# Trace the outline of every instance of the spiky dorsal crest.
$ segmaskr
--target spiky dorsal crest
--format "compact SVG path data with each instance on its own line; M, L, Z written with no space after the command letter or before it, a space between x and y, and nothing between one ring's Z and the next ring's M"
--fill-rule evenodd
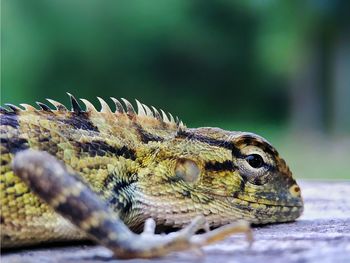
M98 113L113 114L117 116L119 114L127 115L132 118L135 117L140 119L145 118L156 120L164 124L173 125L180 129L186 127L183 123L176 115L175 119L172 114L168 113L168 115L162 110L160 110L161 114L159 112L155 107L151 106L151 108L135 99L138 111L136 112L132 104L127 100L121 97L121 99L125 105L124 107L118 99L111 97L111 99L115 105L116 109L115 112L113 112L106 101L99 97L97 97L101 105L101 109L102 110L98 111L91 102L85 99L79 99L85 106L85 110L81 107L77 99L71 94L67 93L70 99L72 110L69 112L80 113L86 112L91 113ZM35 102L41 109L37 109L29 104L20 104L23 108L18 107L12 104L4 104L9 108L0 107L0 112L3 113L26 111L31 112L29 111L57 112L68 112L68 109L61 103L51 99L45 99L49 102L54 106L54 110L47 105L41 102Z
M52 112L51 108L49 107L45 104L40 102L36 102L36 103L41 109L41 110L49 112Z
M112 111L106 101L105 102L102 98L98 97L97 97L101 105L101 109L100 112L107 113L112 113Z
M72 94L68 93L67 94L69 95L71 103L72 109L72 111L78 113L83 112L82 108L81 107L76 99Z
M89 101L85 99L80 99L84 104L86 108L86 111L89 112L97 112L97 111L93 104Z
M54 100L50 99L45 99L48 101L53 105L54 105L54 106L56 109L57 110L64 112L64 111L68 111L68 109L62 104Z

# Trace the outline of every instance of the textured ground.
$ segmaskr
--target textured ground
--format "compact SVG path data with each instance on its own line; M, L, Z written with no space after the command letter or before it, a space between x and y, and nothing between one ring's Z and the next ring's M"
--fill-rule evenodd
M350 182L327 182L305 181L300 183L305 201L305 213L297 222L286 224L271 225L254 229L255 241L252 247L248 249L247 244L242 236L235 236L215 245L209 246L204 249L204 255L201 256L192 252L185 252L173 254L164 258L153 260L157 263L170 262L238 262L242 263L249 262L281 262L285 263L292 262L316 262L320 263L327 262L350 262ZM101 247L88 245L74 246L70 246L28 249L19 251L2 252L1 262L7 262L121 262L111 258L109 251ZM154 262L151 260L129 260L130 263L139 262Z

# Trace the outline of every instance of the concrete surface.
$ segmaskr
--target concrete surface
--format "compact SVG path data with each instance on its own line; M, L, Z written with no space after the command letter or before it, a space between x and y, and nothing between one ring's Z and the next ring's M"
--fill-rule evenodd
M235 262L245 263L256 262L280 262L284 263L295 262L316 262L320 263L333 262L350 262L350 182L329 182L304 181L300 183L305 202L305 211L303 216L294 223L270 225L254 228L255 241L252 247L248 248L243 236L234 236L222 242L204 248L204 255L200 256L192 251L176 253L160 259L150 260L129 260L128 263L143 262L155 262L159 263L168 262ZM73 245L68 246L39 248L6 252L2 251L1 262L13 262L119 262L124 261L111 258L109 251L103 247L88 245Z

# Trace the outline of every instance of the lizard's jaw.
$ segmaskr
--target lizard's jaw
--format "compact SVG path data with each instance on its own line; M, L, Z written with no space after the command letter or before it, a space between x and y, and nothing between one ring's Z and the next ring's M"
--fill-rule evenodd
M252 202L252 201L235 198L230 198L230 201L234 207L240 207L244 211L243 215L247 213L253 216L248 218L243 218L255 224L259 224L278 223L294 221L296 219L302 214L303 210L303 206L302 202L296 202L295 205L279 203L271 204L273 203L264 202L262 199L261 202Z
M242 219L254 224L258 224L279 223L292 221L299 217L303 210L303 206L299 204L291 206L280 204L267 204L249 201L233 197L213 196L204 202L194 202L190 198L182 199L174 195L172 199L168 197L166 201L162 198L158 196L143 195L140 200L139 207L145 217L145 219L151 217L161 226L173 228L180 228L188 224L194 218L200 215L204 215L207 221L211 227L216 227L237 221Z
M282 186L278 187L271 185L258 186L248 183L246 185L244 191L235 197L229 198L234 207L238 206L239 207L253 216L253 220L249 220L253 223L258 224L276 223L293 221L298 218L302 214L304 206L299 186L295 182L289 187Z

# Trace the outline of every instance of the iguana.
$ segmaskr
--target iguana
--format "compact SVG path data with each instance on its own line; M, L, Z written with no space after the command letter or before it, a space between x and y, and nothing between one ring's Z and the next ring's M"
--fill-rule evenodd
M10 104L0 108L1 164L0 180L1 200L1 247L9 247L27 245L63 240L93 239L113 251L114 255L120 258L146 258L162 256L170 252L200 247L222 239L236 232L244 232L249 238L251 233L249 223L262 224L292 221L299 217L303 210L303 202L299 188L285 162L271 144L261 137L252 133L228 131L217 128L188 128L178 119L136 101L138 108L137 113L130 102L124 99L124 107L118 99L112 98L116 108L115 113L102 98L99 112L88 100L80 99L86 105L84 110L73 95L69 94L72 107L70 111L61 103L48 99L54 107L38 102L39 109L27 104L20 104L23 108ZM166 234L154 234L156 227L159 232L171 229L179 231ZM200 229L208 230L203 234L195 234Z

